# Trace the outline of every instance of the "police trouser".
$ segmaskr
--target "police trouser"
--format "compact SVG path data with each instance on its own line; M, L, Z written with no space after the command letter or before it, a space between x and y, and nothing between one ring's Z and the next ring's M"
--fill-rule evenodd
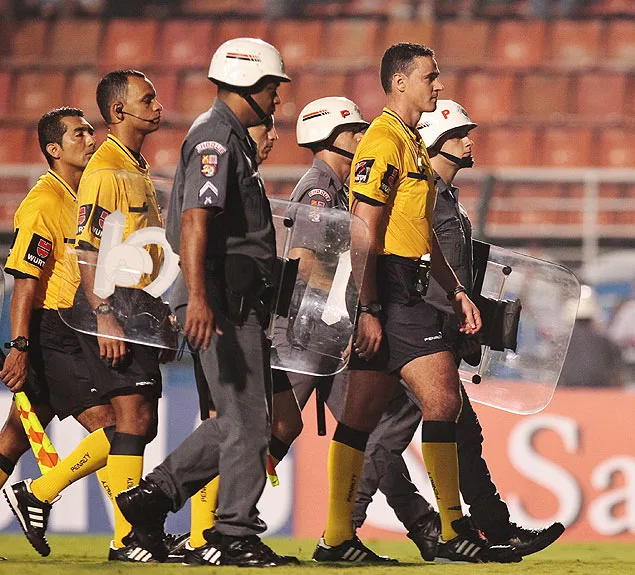
M221 315L216 316L223 335L214 334L209 348L198 353L215 405L217 417L203 421L197 429L148 476L172 499L174 512L180 509L189 498L216 476L220 474L219 495L215 527L221 534L244 537L263 532L267 527L258 514L256 506L264 489L266 477L266 457L270 433L271 376L270 365L270 345L254 312L250 312L243 325L239 328ZM178 317L181 324L185 324L185 317ZM181 308L181 315L185 314L185 308Z
M421 421L421 411L415 398L404 385L398 387L389 406L375 429L370 436L366 449L363 472L358 491L353 517L356 526L360 526L365 519L367 507L378 489L386 496L387 501L407 530L412 529L419 518L431 510L429 503L422 498L411 481L402 454L412 439ZM482 456L482 429L465 390L461 385L463 404L457 427L457 441L460 488L464 500L470 507L470 513L478 527L491 537L498 532L506 532L509 528L509 511L493 483L486 463Z

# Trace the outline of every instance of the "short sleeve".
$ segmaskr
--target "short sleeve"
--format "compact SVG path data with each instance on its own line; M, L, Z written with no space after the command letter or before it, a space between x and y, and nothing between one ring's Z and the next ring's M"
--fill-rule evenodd
M335 198L334 197L334 193L318 187L312 187L302 194L299 200L299 203L315 207L326 207L330 208L334 207Z
M5 268L8 273L17 277L29 276L38 279L54 251L54 234L52 229L55 223L49 220L56 215L30 206L22 206L15 217L15 230L13 242Z
M120 190L119 182L114 170L97 170L83 177L80 182L77 199L77 219L76 242L78 246L86 248L91 247L95 249L99 249L105 218L119 208L118 201Z
M229 176L231 172L231 153L226 143L221 143L211 140L202 140L192 144L185 169L184 184L184 193L182 211L195 208L215 208L224 209L225 205Z
M390 194L397 186L400 176L401 155L395 142L388 137L380 138L376 134L371 132L360 142L352 165L350 187L352 194L357 198L363 201L369 200L373 203L385 204L388 200Z

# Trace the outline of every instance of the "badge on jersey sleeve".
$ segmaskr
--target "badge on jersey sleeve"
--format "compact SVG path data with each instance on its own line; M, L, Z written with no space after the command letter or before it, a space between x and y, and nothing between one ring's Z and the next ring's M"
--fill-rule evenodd
M388 195L393 188L399 177L399 169L391 164L387 164L387 167L380 184L380 188L384 193Z
M45 266L46 262L52 251L53 246L52 241L39 235L40 234L33 233L29 246L25 254L24 259L27 262L36 266L41 269Z
M80 205L78 212L77 234L78 236L82 234L88 221L89 220L93 205L91 204Z
M91 222L91 231L94 236L101 238L103 232L105 219L110 215L110 212L101 206L97 205Z
M355 166L355 173L354 182L364 184L368 182L370 175L371 169L374 163L375 159L365 159L357 162Z

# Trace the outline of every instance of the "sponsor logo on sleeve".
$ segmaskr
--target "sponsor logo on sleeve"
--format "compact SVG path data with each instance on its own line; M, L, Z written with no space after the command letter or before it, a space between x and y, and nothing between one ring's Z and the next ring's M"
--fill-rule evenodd
M201 174L206 177L212 177L217 173L218 156L212 153L210 154L201 154Z
M223 155L227 151L225 146L215 141L205 141L196 145L195 149L198 154L205 154L214 151L219 155Z
M51 253L53 246L52 241L45 238L35 233L34 233L24 258L25 261L36 266L42 270Z
M106 218L110 215L109 211L98 205L95 207L95 211L91 221L91 232L95 237L101 238L103 231L104 222Z
M319 198L319 197L323 198L326 202L331 202L332 200L331 195L325 190L316 188L311 190L307 194L309 198L315 198L313 197Z
M375 160L373 159L365 159L357 162L355 166L355 173L354 182L363 184L368 182L372 166Z
M92 204L87 204L79 206L78 214L77 235L81 235L85 228L87 222L88 222L92 208Z
M380 188L385 194L389 194L393 188L399 177L399 169L391 164L387 164L386 171L383 176L380 184Z

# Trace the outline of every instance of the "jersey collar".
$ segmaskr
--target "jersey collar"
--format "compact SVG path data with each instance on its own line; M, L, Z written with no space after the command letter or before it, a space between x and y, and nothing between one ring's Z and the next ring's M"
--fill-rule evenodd
M388 116L394 120L400 125L410 138L418 142L421 140L421 136L417 130L411 128L405 124L399 115L395 112L384 106L382 113Z
M68 183L58 174L50 167L47 173L53 178L58 181L67 192L71 195L73 199L76 199L76 193Z
M129 158L140 171L145 173L149 171L149 164L146 159L142 156L146 164L145 168L140 165L138 160L125 144L115 136L111 133L107 135L107 140L113 144L124 154Z

